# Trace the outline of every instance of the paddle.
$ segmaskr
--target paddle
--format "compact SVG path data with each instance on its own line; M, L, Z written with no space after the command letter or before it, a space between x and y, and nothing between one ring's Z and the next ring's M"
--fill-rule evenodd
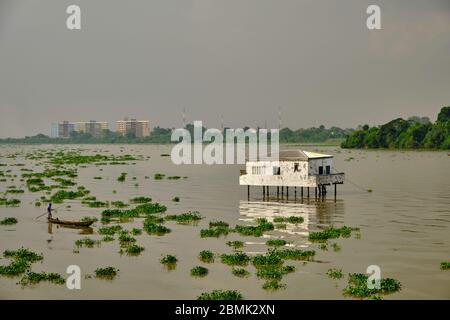
M49 213L46 212L41 215L35 218L35 220L36 220L45 215ZM57 211L56 207L55 209L52 209L52 211Z

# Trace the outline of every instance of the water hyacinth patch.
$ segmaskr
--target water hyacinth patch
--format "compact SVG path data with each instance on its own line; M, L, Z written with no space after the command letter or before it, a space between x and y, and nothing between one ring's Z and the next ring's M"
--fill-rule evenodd
M214 261L214 253L212 251L206 250L204 250L200 252L198 257L200 260L201 261L205 263L213 263Z
M208 273L209 272L207 268L200 266L195 266L197 267L192 268L190 272L191 276L199 277L203 277L207 275Z
M244 277L248 277L250 274L251 273L242 268L234 268L233 266L232 271L232 273L234 276L243 278Z
M99 220L95 217L90 217L86 216L80 219L82 220L80 221L84 222L88 222L93 221L91 222L96 222Z
M304 222L304 218L303 217L295 216L292 216L288 217L275 217L273 220L273 222L278 223L287 223L296 224L300 224Z
M117 179L117 181L122 182L124 182L126 178L127 174L128 173L122 172L121 174Z
M144 226L143 228L148 234L153 235L163 235L171 232L171 229L168 228L163 225L158 224L151 222L147 219L144 222Z
M244 242L242 241L231 241L227 242L227 245L235 249L243 248L244 246Z
M123 208L128 207L128 204L127 204L122 201L112 201L111 204L113 207L118 208Z
M441 262L440 265L440 269L443 270L450 270L450 262Z
M128 231L121 231L119 236L118 239L120 243L121 247L129 246L131 244L137 241L136 240L136 239L132 237L128 234Z
M178 261L178 259L173 255L167 255L160 259L160 263L164 265L167 268L165 269L171 270L175 269L176 265Z
M130 198L130 203L138 204L147 203L152 201L152 198L143 196L138 196L140 197L135 197L131 199Z
M265 290L272 291L281 290L279 289L284 289L286 288L286 284L283 284L281 283L277 280L270 280L266 282L265 282L262 287Z
M368 275L360 273L350 273L348 279L348 286L345 288L343 290L344 295L347 295L360 298L369 298L372 296L382 294L390 294L401 290L401 283L397 280L389 278L381 279L380 284L380 289L369 289L367 285Z
M223 263L232 266L246 266L250 260L250 258L246 253L238 252L237 253L231 254L223 254L220 256L222 264Z
M126 250L127 254L127 255L134 256L140 255L141 252L145 250L146 249L142 246L137 245L135 244L131 244L133 245L129 245Z
M177 215L167 215L164 219L169 220L175 221L179 224L188 224L197 222L202 219L202 217L198 211L191 211Z
M281 257L277 253L272 251L265 254L260 254L253 257L252 262L255 268L264 268L271 267L280 266L284 263Z
M142 233L142 229L135 228L134 227L131 231L132 234L136 236L137 235L141 235Z
M352 231L357 230L359 229L355 228L352 228L345 226L338 228L331 226L322 231L316 232L311 232L308 237L310 241L325 241L329 239L333 239L341 237L345 238L350 236Z
M33 272L29 272L20 280L20 284L23 286L32 285L42 282L49 282L51 283L60 285L65 284L65 280L60 274L56 273L49 273L43 272L39 273Z
M20 205L21 201L22 200L16 199L12 199L0 198L0 205L10 206L12 207L16 207Z
M180 198L179 197L176 197L172 198L172 201L175 202L179 202L180 200Z
M95 271L95 272L96 277L98 278L111 280L114 279L119 271L119 269L112 267L108 266L110 267L98 268Z
M235 290L214 290L211 292L205 292L201 294L201 295L197 297L197 300L242 300L243 298L242 294L239 292Z
M225 227L217 226L219 227L214 227L207 229L201 229L200 231L200 235L202 238L209 237L215 237L217 238L221 236L222 235L228 235L229 231L230 232L232 231L228 228L230 227Z
M113 225L115 226L106 227L102 227L98 229L98 233L102 235L113 235L116 233L117 233L122 230L122 227L119 225Z
M0 220L0 225L13 225L18 223L18 220L16 218L12 217L7 217L2 220Z
M22 260L27 262L32 263L43 260L43 256L42 254L38 254L26 248L21 247L23 248L21 248L17 250L5 250L2 255L6 258L12 258L18 260Z
M266 241L266 245L268 246L272 246L276 247L283 246L287 244L287 241L280 239L273 239Z
M81 247L92 248L96 245L99 247L101 242L98 240L94 240L88 237L84 237L86 238L80 239L75 241L75 246L79 248Z
M229 226L229 224L223 221L213 221L209 222L209 228L220 227L228 228Z
M273 253L281 257L280 258L288 260L306 260L308 261L312 259L315 255L315 251L313 250L290 249L289 249L281 249L283 250L278 250Z
M342 269L330 268L332 269L328 269L327 273L326 271L327 276L333 279L341 279L343 276Z
M101 241L106 242L111 242L115 240L115 238L109 235L107 235L103 237Z
M165 175L165 174L160 173L156 173L155 175L154 173L154 179L156 180L160 180L164 179Z

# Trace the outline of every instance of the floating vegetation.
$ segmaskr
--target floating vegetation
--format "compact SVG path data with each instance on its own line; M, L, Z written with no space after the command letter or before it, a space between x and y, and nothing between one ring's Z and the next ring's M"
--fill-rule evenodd
M125 247L128 246L133 243L136 242L136 239L131 236L127 233L129 231L121 231L121 232L118 239L120 243L121 247Z
M175 221L180 224L189 224L194 223L202 219L202 217L198 211L191 211L177 215L167 215L164 219L169 220Z
M166 206L162 205L158 203L145 203L139 205L133 209L122 210L118 209L107 209L102 212L102 217L119 218L125 218L138 217L143 214L148 214L164 212L167 210Z
M232 273L234 276L243 278L244 277L248 277L250 274L251 273L242 268L234 268L233 266L232 271Z
M164 157L168 157L171 155L169 154L162 154L159 156Z
M329 239L333 239L337 238L342 237L346 238L351 236L351 232L353 231L357 231L359 229L345 226L338 228L331 226L322 231L318 232L311 232L308 237L310 241L325 241Z
M281 257L280 258L288 260L305 260L309 261L310 260L314 257L316 251L312 250L290 249L292 248L288 249L285 249L273 251L272 253L277 255Z
M142 246L137 245L135 244L131 244L133 245L129 245L126 250L127 254L127 255L134 256L140 255L141 252L145 250L146 249Z
M244 236L253 236L258 237L262 236L264 232L269 231L274 229L274 225L266 220L265 218L260 218L256 220L258 224L257 226L246 226L236 225L235 230L235 231Z
M160 259L160 263L166 266L167 269L171 270L175 268L178 261L178 259L173 255L167 255Z
M330 268L326 273L328 277L332 278L333 279L341 279L343 276L342 269Z
M104 179L100 176L94 176L93 179L97 180L101 180Z
M148 197L141 196L139 197L135 197L131 199L130 198L130 203L138 204L147 203L152 201L152 198Z
M77 191L72 191L60 190L51 196L50 201L54 203L63 203L64 200L69 199L75 199L83 197L88 194L89 194L89 191L81 187L79 187Z
M375 295L384 294L390 294L401 290L401 283L397 280L389 278L381 279L380 282L380 289L370 289L367 284L368 278L367 274L357 273L350 273L348 279L348 286L345 288L343 290L344 295L347 295L360 298L369 298Z
M321 243L319 246L320 249L324 251L327 251L328 249L327 244L325 243Z
M441 262L440 265L440 269L443 270L450 270L450 262Z
M107 235L103 237L101 241L106 242L110 242L115 240L115 238L110 235Z
M101 268L97 268L95 271L95 274L97 278L106 279L110 280L114 279L119 271L119 269L112 267L108 266L108 267Z
M127 204L122 201L112 201L111 204L113 206L116 208L124 208L128 206L128 204Z
M191 276L199 277L203 277L207 275L209 271L208 270L207 268L200 266L194 266L196 267L192 268L190 272Z
M157 235L163 235L171 232L171 229L168 228L163 225L159 224L156 223L151 220L153 219L149 217L145 219L143 228L148 234Z
M332 246L334 252L338 252L342 250L341 245L340 247L337 243L333 243Z
M284 262L280 255L276 252L275 251L271 251L265 254L260 254L253 257L252 262L256 269L257 268L266 268L270 267L281 266Z
M141 235L142 233L142 229L137 228L133 228L131 231L132 234L136 236L137 235Z
M144 203L146 204L141 204L136 207L137 208L131 209L137 212L139 214L144 214L161 213L166 211L167 209L167 207L158 203Z
M228 228L230 227L225 227L217 226L219 227L214 227L207 229L201 229L200 231L200 235L202 238L209 237L215 237L217 238L221 236L222 235L228 235L229 231L230 232L232 231Z
M117 179L117 181L122 182L124 182L126 178L127 174L128 173L122 172L121 174Z
M176 197L172 198L172 201L175 202L179 202L180 200L180 198L179 197Z
M276 247L283 246L287 244L287 241L280 239L273 239L266 241L266 245L268 246L272 246Z
M20 189L9 189L5 192L8 193L15 194L19 194L24 193L24 190Z
M93 208L109 207L109 202L95 201L84 201L83 199L82 204L88 205L88 207Z
M214 290L211 292L205 292L201 294L201 295L197 297L197 300L242 300L243 298L242 294L239 292L235 290Z
M94 240L88 237L84 237L86 238L76 240L75 242L75 246L79 248L81 247L92 248L96 245L99 246L101 242L98 240Z
M172 180L177 180L181 179L181 176L170 176L168 177L167 178L167 179Z
M234 248L235 249L243 248L244 246L244 242L242 241L230 241L226 243L228 244L227 245Z
M96 222L99 220L95 217L90 217L86 216L80 219L82 220L80 221L87 222L89 221Z
M0 205L10 206L12 207L16 207L20 205L21 201L22 200L16 199L12 199L0 198Z
M205 263L213 263L214 261L214 253L212 251L206 250L204 250L200 252L198 257L200 260L201 261Z
M288 217L275 217L273 220L274 223L284 223L299 224L304 222L304 218L303 217L295 216L292 216Z
M102 227L98 229L98 233L102 235L113 235L116 233L120 232L122 229L123 228L119 225L113 225L115 226L103 227Z
M29 285L33 285L44 281L47 282L60 285L65 284L65 280L60 274L56 273L49 273L43 272L39 273L33 272L29 272L20 280L20 284L23 286Z
M218 227L224 227L228 228L229 226L229 224L223 221L212 221L210 222L209 223L209 228Z
M238 252L237 253L231 254L223 254L220 256L222 264L223 263L232 266L246 266L250 260L250 258L246 253Z
M270 280L266 282L265 282L262 287L265 290L272 291L281 290L279 289L284 289L286 288L286 284L283 284L281 283L277 280Z
M5 250L2 255L6 258L13 259L9 264L4 266L0 266L0 275L6 275L13 276L18 275L24 273L29 269L31 264L38 261L43 260L43 254L38 254L28 249L24 248L21 248L17 250Z
M166 174L157 173L155 174L154 175L154 179L156 180L160 180L164 179L165 175Z
M275 225L275 229L285 230L287 228L287 224L283 223L278 223L276 224Z
M2 220L0 220L0 225L13 225L18 223L18 220L16 218L12 217L7 217Z

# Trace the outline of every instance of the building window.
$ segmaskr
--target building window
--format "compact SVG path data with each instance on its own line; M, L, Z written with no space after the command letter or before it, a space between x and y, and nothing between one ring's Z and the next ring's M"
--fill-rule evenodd
M323 166L319 166L319 175L323 175Z
M331 168L328 164L326 167L326 174L330 174L331 172Z
M276 175L280 175L280 167L278 166L274 166L273 169L273 174Z
M300 171L299 167L299 163L294 163L294 172L299 172Z

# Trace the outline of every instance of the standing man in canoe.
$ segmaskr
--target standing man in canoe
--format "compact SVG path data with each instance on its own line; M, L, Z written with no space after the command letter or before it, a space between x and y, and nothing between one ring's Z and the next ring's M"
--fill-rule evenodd
M52 207L52 203L49 203L47 209L48 215L48 219L51 219L52 217L52 209L53 211Z

